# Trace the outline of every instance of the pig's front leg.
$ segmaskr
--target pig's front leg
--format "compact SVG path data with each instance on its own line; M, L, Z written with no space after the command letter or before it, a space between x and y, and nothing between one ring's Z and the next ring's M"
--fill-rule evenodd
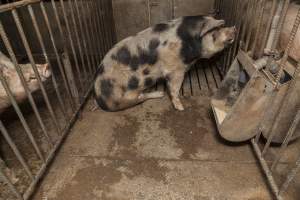
M184 110L184 108L180 100L179 95L180 90L182 85L183 79L184 81L184 76L185 72L183 71L179 71L181 72L174 72L170 74L167 75L167 84L170 94L173 105L175 108L176 109L182 111Z

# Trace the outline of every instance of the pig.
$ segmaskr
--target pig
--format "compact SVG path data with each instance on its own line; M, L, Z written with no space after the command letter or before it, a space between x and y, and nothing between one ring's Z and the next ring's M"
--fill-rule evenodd
M5 56L1 51L0 53L0 73L2 74L6 81L12 93L16 99L17 102L19 103L26 99L26 93L19 77L15 69L14 65L9 58ZM31 64L19 64L20 67L25 78L25 80L30 91L33 92L39 89L39 85ZM1 82L0 83L0 114L8 107L11 105L9 98ZM48 63L44 64L36 64L38 71L42 81L46 81L51 75L52 74L50 69Z
M136 105L150 99L161 98L165 95L162 91L145 92L150 88L159 80L163 79L166 80L172 103L175 109L182 111L184 108L179 98L179 93L185 74L196 61L200 59L208 59L228 46L234 41L236 31L235 27L224 27L225 21L216 19L211 16L204 16L203 15L182 17L165 23L161 23L146 29L133 36L126 38L115 45L105 56L99 69L94 85L94 91L95 99L99 107L106 111L119 111Z

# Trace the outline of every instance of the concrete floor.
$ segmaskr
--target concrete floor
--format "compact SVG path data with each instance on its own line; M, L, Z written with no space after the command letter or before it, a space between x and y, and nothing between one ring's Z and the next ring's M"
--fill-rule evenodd
M272 199L255 159L250 145L246 143L237 145L227 143L218 136L209 104L209 98L206 93L197 97L187 97L183 99L186 110L182 112L175 111L167 97L159 100L152 100L128 110L116 113L109 113L99 110L94 112L88 111L92 105L91 101L85 108L81 120L77 122L33 199L38 200L44 199L51 200L81 200L85 199L121 200L199 200L212 199L223 200L228 199L232 200L237 199L265 200Z

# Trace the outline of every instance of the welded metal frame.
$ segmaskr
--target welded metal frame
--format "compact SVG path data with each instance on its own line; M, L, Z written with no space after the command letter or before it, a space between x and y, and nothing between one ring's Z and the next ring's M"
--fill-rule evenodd
M48 6L51 5L51 9L46 9L45 2L41 0L23 0L16 2L10 3L0 6L0 13L6 12L11 14L21 39L21 43L25 49L28 58L32 66L40 88L46 108L50 115L50 120L54 125L56 133L59 135L59 140L53 141L45 124L31 91L28 87L13 48L10 42L11 38L7 35L5 28L0 18L0 36L13 63L24 88L39 125L45 138L46 138L51 149L47 154L43 154L35 137L27 121L26 116L22 112L18 103L4 76L0 72L0 80L21 123L27 135L31 142L32 146L42 163L37 173L34 173L6 128L4 123L0 120L0 131L5 141L6 141L24 170L31 181L24 193L21 193L4 171L0 167L0 180L7 184L8 187L17 199L27 200L31 195L63 142L75 122L93 87L93 81L101 64L102 58L116 41L116 39L111 0L103 0L99 1L87 0L63 0L47 2ZM49 97L39 74L33 54L25 32L18 12L19 8L27 9L33 26L33 31L36 35L44 60L49 64L50 69L54 69L49 58L54 58L58 66L59 73L52 73L51 80L56 96ZM54 51L54 55L49 55L46 48L44 35L42 35L40 26L37 21L35 10L34 6L38 6L41 11L47 33L49 37L51 45ZM66 122L62 125L56 120L58 119L50 102L50 98L58 98L58 106ZM61 86L65 92L64 98L61 90L58 85L58 79L57 74L62 80ZM55 24L59 31L59 37L54 35L53 24ZM63 53L59 52L57 44L60 41L63 46ZM52 20L49 19L49 12L56 17ZM61 12L57 12L59 8Z
M294 43L295 35L299 29L300 19L300 8L299 10L285 50L284 54L279 63L279 71L274 75L268 74L263 68L268 66L269 63L273 61L276 56L276 50L280 34L288 8L290 4L290 0L273 0L269 17L265 33L260 33L263 17L262 13L265 12L267 0L252 0L248 1L238 0L215 0L215 10L219 17L225 19L229 25L233 24L237 26L238 32L237 37L238 39L228 52L223 55L222 61L219 65L221 72L225 74L236 56L241 60L241 54L244 61L241 65L247 64L247 66L243 66L251 77L250 71L254 72L258 70L265 74L271 86L271 102L268 102L265 111L270 110L276 97L277 92L280 88L280 78L286 65L291 48ZM262 119L261 125L258 125L257 134L251 141L254 152L265 175L275 198L279 200L283 199L283 195L300 169L300 156L295 162L293 167L286 175L285 180L281 183L276 182L274 178L274 171L280 160L282 159L296 129L300 122L300 108L298 108L298 112L293 121L282 143L279 151L276 155L274 160L270 162L266 160L266 153L272 148L271 143L275 133L271 132L274 124L277 118L275 117L271 127L270 133L266 139L268 141L261 147L260 140L262 133L261 127L265 120L266 116ZM292 90L299 78L300 68L300 62L299 59L291 79L288 83L288 88L279 106L281 108L286 107L286 100L290 97ZM253 22L249 23L243 23L246 21L253 18L253 16L258 16L258 22L255 30ZM257 39L259 36L263 37L261 49L256 48ZM281 109L279 108L273 116L278 116ZM254 33L254 40L250 44L250 37ZM258 58L254 58L254 51L258 52ZM230 16L230 13L237 13L235 17ZM241 14L244 14L246 8L246 17L241 17ZM267 116L270 113L265 112Z

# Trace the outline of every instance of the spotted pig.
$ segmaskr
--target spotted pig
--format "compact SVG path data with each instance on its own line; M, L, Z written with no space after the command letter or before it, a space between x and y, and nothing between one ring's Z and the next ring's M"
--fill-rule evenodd
M159 91L150 92L146 92L146 89L151 88L158 80L162 79L166 80L171 99L174 106L178 110L185 110L179 98L179 93L185 74L193 63L202 58L210 58L216 53L221 51L235 40L235 27L224 27L224 20L217 20L210 16L187 16L170 21L167 23L161 23L147 29L133 36L126 38L115 45L107 54L102 61L102 65L98 71L98 75L95 81L94 88L95 98L97 103L103 110L110 111L119 111L133 106L143 102L149 99L160 98L164 96L164 93Z

